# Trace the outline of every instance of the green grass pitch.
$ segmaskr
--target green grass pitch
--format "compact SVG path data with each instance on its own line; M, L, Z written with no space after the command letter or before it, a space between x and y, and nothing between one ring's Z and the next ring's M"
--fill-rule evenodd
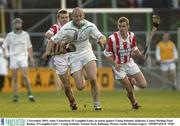
M163 117L161 118L171 117L173 118L180 117L180 91L170 91L154 90L150 90L136 91L136 95L138 100L143 107L138 110L132 110L129 102L127 98L126 99L126 94L124 90L118 90L114 91L105 91L101 92L101 99L103 110L101 111L94 111L92 104L92 99L91 95L89 91L78 91L74 92L78 103L78 111L71 111L68 104L66 97L62 91L46 92L34 92L36 100L35 104L28 101L26 93L19 93L19 103L12 103L12 93L0 93L0 117L22 117L26 118L35 117L50 117L63 118L67 117L72 118L97 118L97 117L101 118L105 118L109 117L114 118L123 118L130 117L128 118L146 117L144 118L152 117L156 118ZM86 107L83 106L86 105Z

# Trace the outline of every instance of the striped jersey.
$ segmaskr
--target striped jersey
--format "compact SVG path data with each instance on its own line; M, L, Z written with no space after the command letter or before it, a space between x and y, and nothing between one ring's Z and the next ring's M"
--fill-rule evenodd
M116 63L121 64L126 63L130 61L131 53L132 50L136 50L137 49L136 42L136 38L133 32L127 32L128 35L126 39L124 40L121 36L119 31L115 32L111 35L109 37L107 42L105 51L104 52L105 56L111 56Z
M60 30L61 26L59 23L56 23L52 25L48 31L50 33L54 35ZM60 48L60 44L55 44L52 50L52 52L55 52L53 53L58 52L59 52Z

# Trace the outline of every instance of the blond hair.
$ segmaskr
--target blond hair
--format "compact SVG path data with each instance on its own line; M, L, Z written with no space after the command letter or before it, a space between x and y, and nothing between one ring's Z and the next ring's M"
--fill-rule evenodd
M124 22L129 26L129 19L125 17L120 17L118 20L117 24Z
M57 11L57 16L58 18L60 14L68 14L68 11L64 9L61 9Z

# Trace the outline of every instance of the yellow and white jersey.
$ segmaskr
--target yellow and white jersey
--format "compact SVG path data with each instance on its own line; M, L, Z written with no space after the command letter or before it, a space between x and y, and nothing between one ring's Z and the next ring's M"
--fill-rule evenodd
M177 50L173 42L169 40L168 42L161 41L157 44L156 49L156 57L157 61L167 62L171 62L178 58L178 55Z
M25 31L22 31L22 32L18 34L13 31L9 33L8 33L4 41L2 46L4 47L2 48L6 48L9 47L9 54L10 56L17 55L28 55L28 48L31 48L32 46L29 34Z

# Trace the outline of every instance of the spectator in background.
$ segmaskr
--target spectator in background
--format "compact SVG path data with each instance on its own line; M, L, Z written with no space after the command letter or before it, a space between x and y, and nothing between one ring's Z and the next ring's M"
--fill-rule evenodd
M7 69L8 66L7 57L6 53L7 55L7 50L2 48L2 44L4 39L2 38L0 38L0 91L1 93L2 89L4 86L5 77L8 73L8 67Z
M170 40L169 33L165 32L164 34L163 32L163 36L161 41L157 44L156 49L156 56L157 62L161 63L160 64L160 68L162 72L162 75L173 83L172 88L172 89L176 89L177 88L176 75L176 66L175 62L177 61L178 57L177 49L176 48L173 42ZM163 83L166 84L166 82Z

